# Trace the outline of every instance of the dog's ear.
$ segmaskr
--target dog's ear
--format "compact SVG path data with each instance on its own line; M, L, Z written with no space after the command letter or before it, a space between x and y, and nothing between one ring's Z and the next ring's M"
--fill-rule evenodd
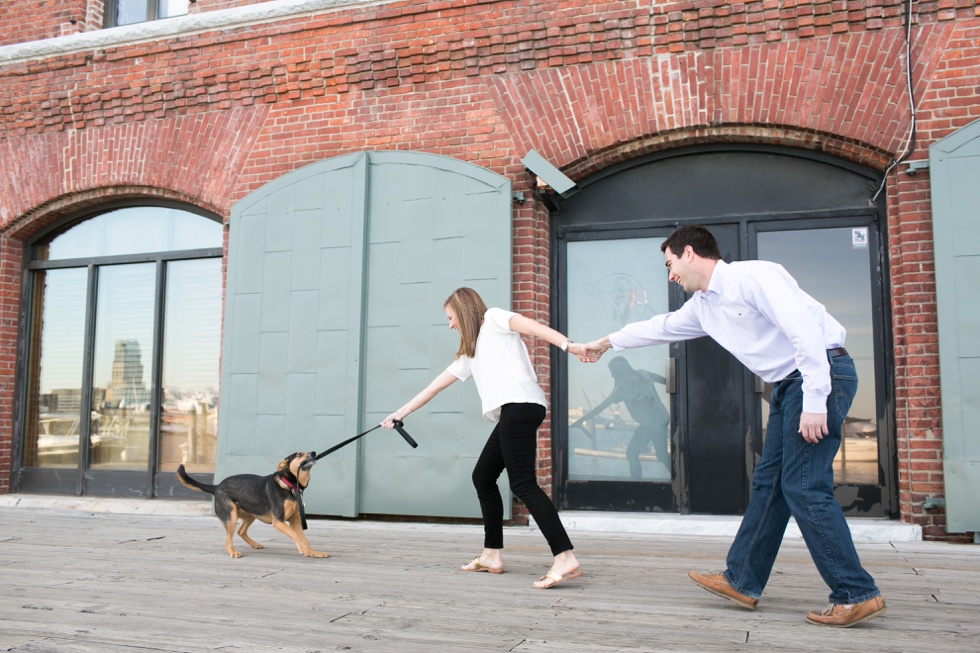
M288 467L291 456L286 458L285 458L278 463L277 470L278 472L282 472L284 470Z

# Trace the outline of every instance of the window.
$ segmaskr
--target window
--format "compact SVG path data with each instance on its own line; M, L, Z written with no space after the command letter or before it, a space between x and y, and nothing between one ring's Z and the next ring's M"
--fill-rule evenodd
M127 484L127 493L150 494L157 472L173 473L179 463L196 472L213 472L217 430L218 366L220 353L222 225L217 221L179 209L157 206L130 206L101 213L37 242L29 268L27 335L28 355L24 372L22 473L36 490L101 493L101 489ZM116 477L100 479L99 473L116 473ZM121 482L117 473L129 473Z
M189 0L108 0L106 4L106 27L120 26L161 19L184 15L188 13Z

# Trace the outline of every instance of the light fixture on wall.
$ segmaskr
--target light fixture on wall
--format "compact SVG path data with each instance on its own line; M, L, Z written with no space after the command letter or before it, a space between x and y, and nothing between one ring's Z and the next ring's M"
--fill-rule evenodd
M550 190L564 198L568 197L581 189L574 182L557 168L532 149L528 151L521 161L527 170L536 177L536 187L539 192L546 193Z

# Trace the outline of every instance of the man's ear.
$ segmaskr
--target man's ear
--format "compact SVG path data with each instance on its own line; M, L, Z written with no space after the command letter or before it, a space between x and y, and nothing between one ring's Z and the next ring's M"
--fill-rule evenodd
M686 256L689 255L692 257L696 254L695 253L692 246L690 245L686 245L682 254Z

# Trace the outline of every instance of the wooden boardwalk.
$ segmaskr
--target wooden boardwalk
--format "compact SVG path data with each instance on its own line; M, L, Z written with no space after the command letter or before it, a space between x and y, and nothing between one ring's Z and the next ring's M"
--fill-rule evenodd
M0 505L0 650L36 653L117 653L182 652L266 653L499 651L512 653L786 651L977 653L980 648L980 546L922 542L858 544L861 558L881 588L890 608L886 616L847 630L807 625L805 611L825 606L827 592L800 540L786 540L758 612L744 611L694 586L686 577L688 569L719 569L731 540L727 537L572 533L586 577L551 590L533 590L530 583L547 569L551 556L536 529L516 527L506 529L505 575L463 573L456 569L481 549L482 531L479 526L313 520L308 533L314 548L330 551L330 559L302 558L289 541L265 524L256 523L250 534L268 547L257 552L242 546L243 559L230 559L223 549L223 530L214 516L131 515Z

